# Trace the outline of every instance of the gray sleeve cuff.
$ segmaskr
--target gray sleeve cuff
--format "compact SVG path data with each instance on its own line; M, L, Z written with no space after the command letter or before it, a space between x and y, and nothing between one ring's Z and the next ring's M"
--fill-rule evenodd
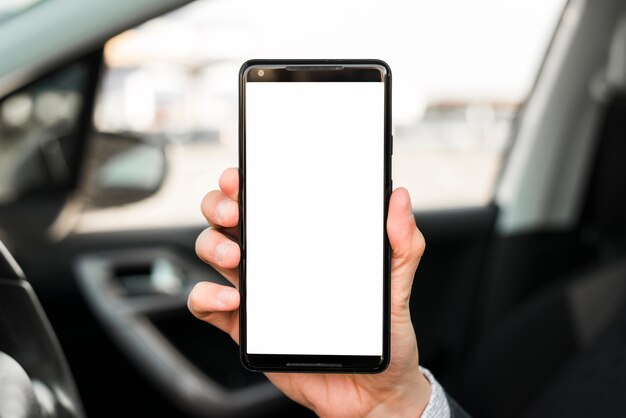
M420 370L422 373L430 383L431 387L431 392L429 401L424 411L421 416L421 418L450 418L451 416L450 407L444 390L431 373L430 371L420 366Z

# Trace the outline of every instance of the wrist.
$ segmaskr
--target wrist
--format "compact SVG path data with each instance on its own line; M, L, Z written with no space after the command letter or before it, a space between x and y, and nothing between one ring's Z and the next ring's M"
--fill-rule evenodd
M431 397L431 385L428 379L417 369L411 378L403 382L403 384L395 388L393 392L389 394L383 402L369 412L367 418L386 417L420 417L428 405Z

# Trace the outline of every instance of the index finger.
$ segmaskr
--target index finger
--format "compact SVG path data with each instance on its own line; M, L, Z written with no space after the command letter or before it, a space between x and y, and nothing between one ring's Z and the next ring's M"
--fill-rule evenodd
M219 180L219 185L222 192L227 196L233 200L238 201L239 185L239 170L236 168L229 168L224 171Z

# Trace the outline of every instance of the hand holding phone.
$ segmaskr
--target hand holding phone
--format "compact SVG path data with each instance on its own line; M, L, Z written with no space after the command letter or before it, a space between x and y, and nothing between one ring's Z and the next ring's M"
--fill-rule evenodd
M408 192L401 188L393 192L389 201L386 229L391 248L391 361L388 368L380 374L326 374L266 373L267 377L290 398L314 411L321 416L419 416L426 406L430 395L430 385L418 368L419 361L417 346L408 304L414 275L425 247L424 238L416 226ZM237 288L239 284L239 272L240 250L237 242L239 176L237 169L227 169L220 179L219 189L208 193L202 203L202 212L212 226L201 233L196 243L197 255L217 270ZM240 296L236 288L228 287L209 282L203 282L196 285L189 296L188 307L194 315L228 333L235 341L239 342L239 309ZM275 202L275 211L282 211L281 201L289 198L289 191L280 189L280 181L268 190L268 198ZM341 240L341 231L334 231L329 239ZM283 248L279 247L274 249L279 261Z

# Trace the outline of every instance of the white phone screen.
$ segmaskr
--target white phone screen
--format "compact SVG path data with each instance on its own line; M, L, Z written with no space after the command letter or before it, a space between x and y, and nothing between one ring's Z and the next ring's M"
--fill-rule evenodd
M245 99L246 149L246 322L247 352L251 354L344 355L380 356L383 352L384 222L384 82L247 82Z

